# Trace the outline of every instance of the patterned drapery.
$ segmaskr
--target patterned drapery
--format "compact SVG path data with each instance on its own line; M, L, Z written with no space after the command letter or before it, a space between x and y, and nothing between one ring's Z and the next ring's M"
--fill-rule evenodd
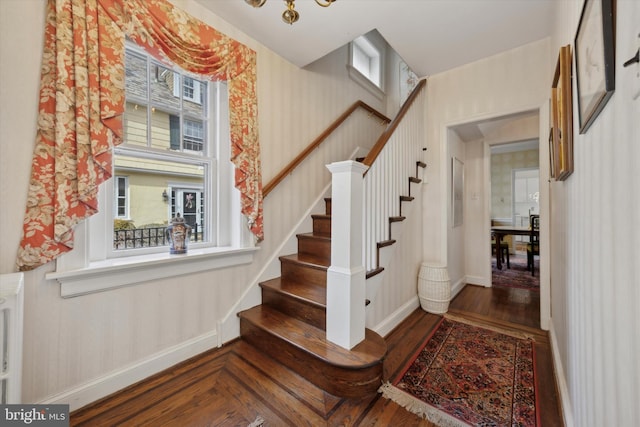
M261 172L257 127L256 56L254 51L190 16L165 0L49 0L47 7L36 142L22 240L18 253L17 266L20 270L30 270L48 262L73 248L73 226L97 212L97 197L99 184L110 178L112 169L112 148L122 142L123 129L122 118L125 108L124 47L126 35L159 60L172 62L184 69L212 80L228 81L230 118L231 160L235 166L235 184L241 193L241 211L247 217L250 229L259 241L263 238Z

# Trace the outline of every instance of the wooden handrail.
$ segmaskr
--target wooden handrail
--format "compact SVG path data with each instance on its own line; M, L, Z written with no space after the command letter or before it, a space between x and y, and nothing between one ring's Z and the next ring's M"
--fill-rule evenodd
M368 111L373 115L380 118L383 121L388 123L392 121L390 119L367 104L360 100L356 102L330 125L307 147L267 184L263 188L263 197L265 197L287 176L332 133L336 129L358 108L362 108Z
M372 165L392 135L404 116L406 114L421 90L426 84L426 79L422 79L404 103L396 116L387 128L382 134L374 146L370 151L363 161L363 164L370 166ZM368 169L364 174L365 176Z

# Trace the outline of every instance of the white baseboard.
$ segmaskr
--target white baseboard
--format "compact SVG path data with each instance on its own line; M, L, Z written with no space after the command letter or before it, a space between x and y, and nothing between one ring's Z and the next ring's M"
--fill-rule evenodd
M420 303L417 295L399 308L388 317L373 328L372 329L381 336L383 337L387 335L418 307L420 307Z
M550 342L553 360L554 373L557 387L560 397L561 411L563 415L564 423L565 427L574 427L574 422L572 408L567 384L563 366L558 349L557 336L556 336L553 322L551 320L549 331Z
M465 279L466 283L469 284L478 285L486 287L490 287L491 285L491 281L485 277L477 276L473 276L467 275Z
M134 364L118 370L66 391L49 397L36 404L69 404L71 412L129 386L212 348L216 348L218 343L217 332L213 331L164 350Z
M464 287L466 283L466 279L465 276L454 283L451 287L451 295L450 299L452 300Z

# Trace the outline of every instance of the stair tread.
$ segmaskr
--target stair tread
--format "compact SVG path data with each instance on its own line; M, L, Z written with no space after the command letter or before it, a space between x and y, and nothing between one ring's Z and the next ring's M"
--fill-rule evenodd
M368 279L384 271L384 268L382 267L379 267L375 268L366 272L366 279Z
M295 262L304 264L322 269L326 269L330 264L330 260L328 260L323 257L319 257L311 254L301 253L294 253L296 254L286 255L279 258L282 260L289 260Z
M315 305L319 305L326 308L326 288L321 286L310 284L312 283L299 283L285 280L281 277L276 278L260 283L260 286L264 288L266 287L291 296L295 298Z
M297 234L297 238L308 239L327 240L331 241L331 237L330 234L318 232L312 232L308 233L305 233Z
M377 247L380 248L390 246L396 243L396 241L395 239L391 239L389 240L381 241L377 243Z
M269 307L259 305L239 313L240 317L267 332L310 354L330 365L354 369L361 369L380 363L386 354L387 347L384 339L374 332L366 328L365 339L351 350L346 349L327 340L325 331L308 324Z

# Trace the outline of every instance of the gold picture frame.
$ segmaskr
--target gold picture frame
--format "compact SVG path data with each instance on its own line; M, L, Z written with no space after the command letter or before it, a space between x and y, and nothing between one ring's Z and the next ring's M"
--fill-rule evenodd
M554 169L550 174L555 180L562 181L567 179L574 171L573 147L573 126L572 113L573 109L572 100L572 65L571 46L567 45L560 48L559 54L553 81L551 99L551 117L552 121L551 138L551 146L553 158L551 162Z

